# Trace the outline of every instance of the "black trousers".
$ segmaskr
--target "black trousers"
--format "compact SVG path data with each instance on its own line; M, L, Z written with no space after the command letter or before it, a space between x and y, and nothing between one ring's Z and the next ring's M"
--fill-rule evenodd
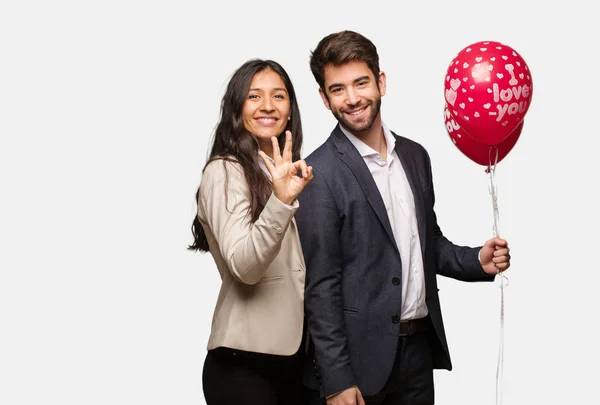
M430 341L432 330L399 338L397 351L393 368L383 389L375 395L363 397L367 405L434 405L434 388L432 354ZM310 405L326 405L326 400L319 397L318 391L312 391Z
M203 390L207 405L305 405L308 392L302 385L303 355L301 351L292 356L281 356L249 352L220 347L216 349L208 351L203 368Z

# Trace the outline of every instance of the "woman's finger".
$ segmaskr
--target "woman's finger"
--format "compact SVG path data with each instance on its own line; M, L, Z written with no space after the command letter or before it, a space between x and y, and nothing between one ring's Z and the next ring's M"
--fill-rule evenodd
M272 144L273 148L273 160L275 161L275 165L277 166L281 165L282 161L282 159L279 145L277 137L271 137Z
M261 150L258 151L258 152L265 164L270 173L274 173L272 172L276 169L275 168L271 162L271 159Z
M292 160L292 136L291 131L287 130L286 133L286 138L284 147L283 160L285 162L291 162Z
M302 176L305 180L308 176L308 167L305 161L303 160L299 160L295 162L293 162L294 167L296 170L297 171L301 170L302 172Z

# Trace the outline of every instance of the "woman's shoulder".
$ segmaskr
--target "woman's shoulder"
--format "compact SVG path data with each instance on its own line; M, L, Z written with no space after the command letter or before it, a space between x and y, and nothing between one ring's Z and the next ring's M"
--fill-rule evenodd
M204 169L202 177L202 184L214 184L215 182L224 181L228 178L239 179L243 180L245 178L243 169L240 163L232 156L220 156L214 158L208 163Z

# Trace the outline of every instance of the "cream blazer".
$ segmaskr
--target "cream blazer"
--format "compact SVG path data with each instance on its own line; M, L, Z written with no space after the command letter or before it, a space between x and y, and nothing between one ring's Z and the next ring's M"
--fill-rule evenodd
M297 199L291 206L281 202L272 194L257 221L253 224L249 215L250 192L240 164L219 160L215 160L206 167L201 181L198 205L198 216L206 235L210 250L220 274L222 282L213 316L208 350L221 346L248 351L280 355L291 355L298 351L302 338L304 319L304 299L305 265L294 215L299 205Z

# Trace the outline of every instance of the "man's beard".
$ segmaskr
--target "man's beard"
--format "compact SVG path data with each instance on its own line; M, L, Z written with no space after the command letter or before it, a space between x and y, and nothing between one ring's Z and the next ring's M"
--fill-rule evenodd
M342 126L353 133L357 133L369 130L372 126L379 113L381 105L381 97L379 97L365 105L370 106L370 113L367 118L362 120L358 123L353 122L348 119L346 114L340 111L332 110L332 113ZM360 104L356 107L362 107Z

